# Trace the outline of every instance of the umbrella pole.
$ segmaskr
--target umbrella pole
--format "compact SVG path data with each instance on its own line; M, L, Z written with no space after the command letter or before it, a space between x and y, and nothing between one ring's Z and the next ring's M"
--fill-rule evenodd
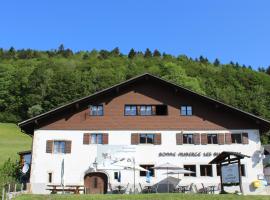
M167 191L169 194L169 187L168 174L168 167L167 169Z

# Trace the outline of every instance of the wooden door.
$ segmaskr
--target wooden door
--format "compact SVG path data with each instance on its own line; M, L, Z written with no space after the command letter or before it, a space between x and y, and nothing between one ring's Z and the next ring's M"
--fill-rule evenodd
M86 193L89 194L103 194L106 192L104 191L105 183L103 177L98 175L88 175L85 177L84 184L86 189Z

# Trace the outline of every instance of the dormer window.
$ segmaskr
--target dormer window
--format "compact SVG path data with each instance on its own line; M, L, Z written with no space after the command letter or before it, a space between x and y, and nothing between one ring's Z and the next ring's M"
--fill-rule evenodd
M103 112L104 114L103 109L103 105L90 105L90 116L103 116Z
M181 116L191 116L192 114L192 106L181 106L181 108L180 112Z

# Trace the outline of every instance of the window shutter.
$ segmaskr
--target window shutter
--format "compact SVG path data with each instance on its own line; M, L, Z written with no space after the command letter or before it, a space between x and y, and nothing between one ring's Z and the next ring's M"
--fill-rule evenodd
M206 133L202 133L201 136L201 143L202 145L206 145L207 143L207 134Z
M193 135L194 139L194 144L199 145L200 143L200 133L196 133Z
M225 143L228 144L232 144L231 135L231 133L225 133Z
M137 115L140 115L140 106L137 106Z
M90 133L84 133L83 138L83 144L90 144Z
M157 145L161 145L161 133L157 133L156 135L155 133L154 140L154 144Z
M108 144L108 133L104 133L102 139L103 137L103 144Z
M53 140L47 140L46 143L46 153L52 153L52 150Z
M176 136L176 144L178 145L182 145L183 143L183 134L181 133L177 133Z
M249 144L249 142L248 133L242 133L242 143L245 144Z
M139 134L137 133L132 133L131 136L131 143L132 145L136 145L139 144Z
M224 139L225 141L224 135L225 134L221 133L216 135L218 135L218 144L222 145L226 144L225 143Z
M152 115L156 115L156 106L152 106Z
M71 153L71 141L65 141L65 153Z

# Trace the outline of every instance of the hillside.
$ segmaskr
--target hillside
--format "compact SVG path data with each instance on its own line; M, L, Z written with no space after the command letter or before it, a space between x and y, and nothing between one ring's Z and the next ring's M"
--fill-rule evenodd
M220 63L217 58L213 63L203 56L193 59L184 55L174 56L165 53L161 54L157 49L153 53L148 49L144 52L139 52L131 49L128 55L123 55L117 47L111 51L103 50L82 51L74 52L69 49L65 49L62 44L57 50L43 51L38 51L29 49L25 50L15 50L13 47L8 50L4 50L0 48L0 122L18 122L34 116L52 109L71 101L94 93L108 87L126 80L130 78L147 72L195 91L259 116L269 120L270 114L270 70L265 70L255 71L249 66L240 65L232 62L224 64Z
M8 123L0 123L0 165L9 158L15 159L19 159L18 158L17 152L31 149L31 137L28 136L22 133L18 127L14 124Z

